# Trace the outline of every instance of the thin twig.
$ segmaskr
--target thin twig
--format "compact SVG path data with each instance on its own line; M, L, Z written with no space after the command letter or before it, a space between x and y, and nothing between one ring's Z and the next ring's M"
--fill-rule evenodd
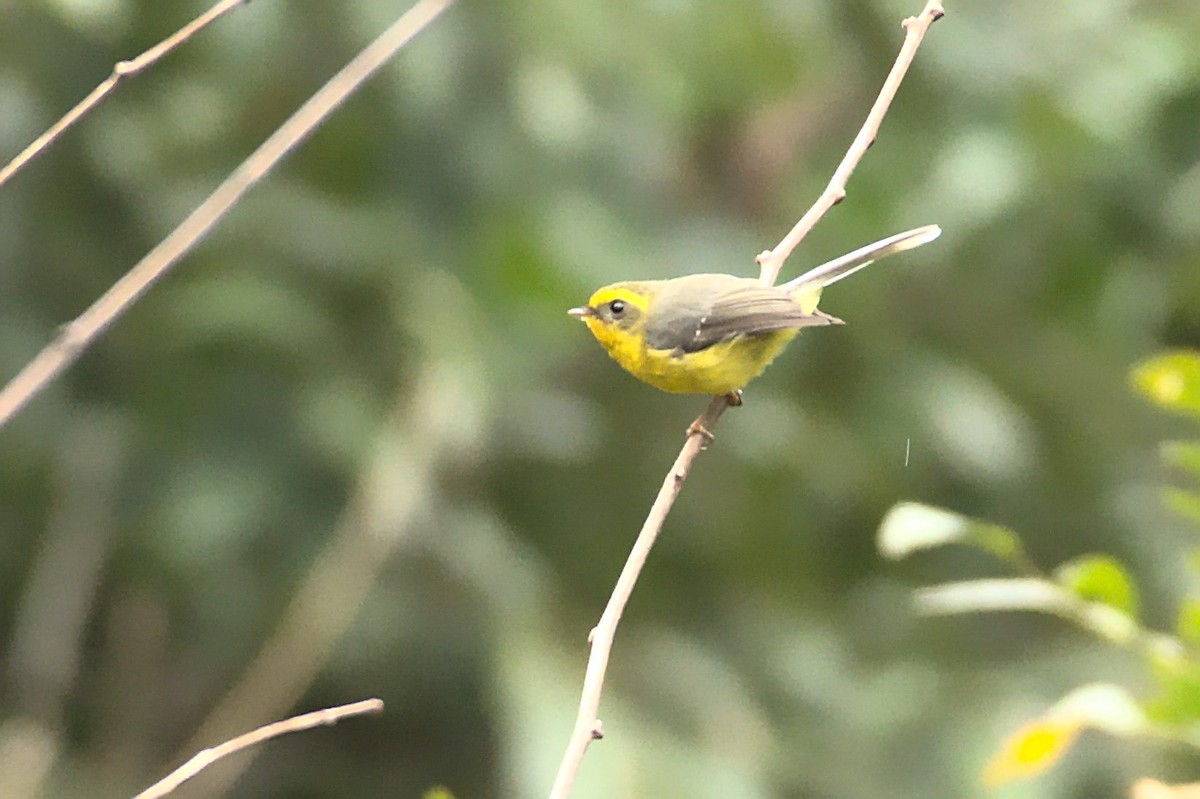
M58 336L29 362L0 392L0 428L66 368L206 234L258 182L416 34L422 30L454 0L419 0L408 12L350 61L270 136L228 178L177 227L82 314L62 328Z
M697 420L693 429L658 493L635 542L600 620L588 636L591 646L577 720L550 794L552 799L562 799L569 794L579 766L590 742L603 736L598 711L609 656L619 621L650 551L696 457L703 448L706 437L695 427L711 428L728 405L726 397L715 397Z
M577 718L550 794L550 799L566 799L590 742L604 736L598 712L607 667L618 624L645 562L696 458L703 449L707 436L729 404L727 397L715 397L693 424L683 447L667 476L638 535L600 620L589 636L590 650ZM784 263L794 249L822 217L845 196L845 184L874 139L901 82L929 26L944 15L942 0L928 0L920 15L903 21L906 37L896 61L864 123L825 191L779 244L758 257L762 283L773 285Z
M81 101L0 170L0 186L2 186L26 165L51 145L61 135L92 110L124 79L133 76L147 68L184 43L194 35L236 7L250 0L221 0L205 12L165 39L131 60L121 61L115 64L109 77L101 83Z
M411 391L397 397L388 419L374 435L373 453L365 460L354 482L355 487L329 537L296 588L274 629L241 675L214 706L182 752L194 751L210 740L219 740L253 723L248 720L278 715L301 699L335 652L338 644L393 561L393 555L412 539L417 516L437 499L436 472L453 456L452 442L461 437L462 408L469 405L470 389L446 363L433 359L416 368ZM247 755L206 780L202 790L193 790L194 797L224 797L242 769L248 768Z
M350 704L319 710L269 724L208 749L202 750L170 774L137 795L134 799L157 799L166 795L210 765L226 756L275 737L320 726L332 725L343 719L354 716L380 713L383 709L383 703L378 697Z
M785 261L796 247L826 213L846 197L846 186L852 173L876 139L883 120L929 27L944 15L943 0L929 0L918 16L905 19L902 24L906 32L905 40L891 69L864 123L825 189L812 206L773 250L763 252L756 258L760 268L760 281L768 285L774 284Z

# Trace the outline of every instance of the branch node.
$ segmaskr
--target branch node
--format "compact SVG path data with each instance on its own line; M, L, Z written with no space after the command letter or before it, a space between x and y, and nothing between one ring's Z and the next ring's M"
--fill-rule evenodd
M56 337L57 346L61 347L66 357L73 360L82 352L86 341L86 332L82 331L76 321L72 321L59 326Z
M596 719L591 730L591 736L592 740L601 740L604 736L603 724L600 719Z
M587 643L592 644L596 635L598 628L596 627L592 627L587 636Z
M133 73L138 69L133 62L128 60L123 60L115 64L113 70L113 76L117 78L121 78Z

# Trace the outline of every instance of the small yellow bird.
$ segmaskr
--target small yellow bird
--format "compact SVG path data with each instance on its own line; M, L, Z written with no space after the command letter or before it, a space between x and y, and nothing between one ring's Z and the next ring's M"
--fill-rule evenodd
M762 372L803 327L843 323L817 309L822 289L883 257L928 243L941 235L939 226L930 225L891 236L817 267L790 282L777 286L764 286L756 280L725 274L699 274L671 279L614 283L596 291L585 306L570 309L567 313L581 319L612 358L635 377L666 392L716 395L727 394L735 401L738 391Z

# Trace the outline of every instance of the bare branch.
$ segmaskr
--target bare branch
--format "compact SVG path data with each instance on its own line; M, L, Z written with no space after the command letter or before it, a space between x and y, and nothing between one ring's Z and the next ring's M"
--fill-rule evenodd
M353 59L308 100L267 139L238 168L176 228L75 320L64 326L58 336L29 362L0 392L0 428L63 371L121 315L160 279L263 177L414 36L422 30L454 0L421 0Z
M568 796L578 769L589 743L603 736L601 724L597 714L610 653L621 616L652 547L694 461L704 446L705 436L699 428L706 429L714 424L728 405L727 397L715 397L694 424L682 450L664 481L629 555L613 592L599 622L589 635L591 647L579 709L574 729L550 794L551 799L562 799Z
M645 562L696 458L703 449L711 430L730 403L728 397L715 397L689 429L687 440L667 476L638 535L600 620L589 636L590 650L577 718L550 794L550 799L565 799L569 794L582 760L591 741L604 736L598 713L605 675L618 624ZM929 0L919 16L903 22L907 34L895 64L865 122L833 176L828 187L777 247L758 256L762 282L773 286L783 264L792 251L824 215L845 196L845 184L874 139L893 98L929 26L943 15L942 0Z
M852 173L876 139L883 120L929 27L944 15L943 0L928 0L920 15L903 20L906 37L893 66L863 124L826 188L817 200L773 250L763 252L756 258L760 268L760 281L768 285L774 284L784 263L798 244L802 241L826 213L846 197L846 186Z
M81 101L0 170L0 186L2 186L26 165L45 150L65 132L98 105L123 79L133 76L147 68L184 43L194 35L238 6L249 2L249 0L221 0L205 12L165 39L133 59L116 63L109 77L100 84Z
M210 765L226 756L275 737L320 726L332 725L343 719L354 716L381 713L384 705L380 699L373 698L351 704L319 710L269 724L239 736L217 746L201 751L157 783L138 794L134 799L158 799L165 796Z

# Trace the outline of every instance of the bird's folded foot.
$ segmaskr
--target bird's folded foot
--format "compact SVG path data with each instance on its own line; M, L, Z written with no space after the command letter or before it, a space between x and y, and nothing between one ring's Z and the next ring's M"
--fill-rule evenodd
M728 393L725 396L727 403L730 407L739 407L743 405L743 391L739 389Z
M715 441L715 436L702 425L699 418L687 427L686 434L689 438L694 435L700 435L709 443Z

